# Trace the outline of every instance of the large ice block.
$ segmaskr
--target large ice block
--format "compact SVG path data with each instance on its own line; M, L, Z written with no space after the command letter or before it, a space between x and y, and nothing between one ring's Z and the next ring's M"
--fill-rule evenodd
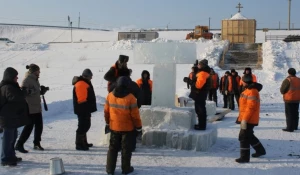
M187 64L193 64L197 58L196 45L195 43L177 43L173 42L175 43L136 43L134 46L133 52L134 59L134 63L139 64L149 64L166 63Z

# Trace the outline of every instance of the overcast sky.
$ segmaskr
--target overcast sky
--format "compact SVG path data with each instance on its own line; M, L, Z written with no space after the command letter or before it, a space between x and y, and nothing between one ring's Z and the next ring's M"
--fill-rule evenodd
M67 18L69 14L74 26L78 26L78 17L80 11L81 21L81 27L104 28L119 28L123 27L150 28L164 28L168 25L169 28L194 28L195 25L208 25L209 17L211 18L211 28L220 28L222 19L229 18L239 10L235 8L239 2L243 5L242 14L246 17L252 19L256 19L258 28L265 28L263 27L275 28L279 28L279 20L281 23L281 27L287 28L288 16L288 0L0 0L0 23L36 24L51 25L68 26ZM300 28L300 0L292 0L292 15L291 20L295 28Z

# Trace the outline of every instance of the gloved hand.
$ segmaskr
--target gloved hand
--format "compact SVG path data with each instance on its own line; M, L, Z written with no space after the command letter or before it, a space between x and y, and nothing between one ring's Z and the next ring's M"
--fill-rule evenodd
M106 124L105 129L105 134L107 134L111 132L109 125L110 124Z
M240 126L241 129L246 130L247 128L247 121L246 120L242 120Z
M140 141L142 140L142 128L138 129L136 129L137 134L136 139Z
M228 95L228 91L225 91L225 95Z
M40 90L41 95L43 95L50 89L42 85L41 88L41 92Z

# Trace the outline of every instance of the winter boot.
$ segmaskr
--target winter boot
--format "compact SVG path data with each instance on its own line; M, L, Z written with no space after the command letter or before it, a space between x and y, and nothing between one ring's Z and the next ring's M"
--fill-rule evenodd
M85 143L85 134L77 134L76 132L76 143L75 141L76 145L76 150L85 150L83 151L89 150L89 148Z
M39 144L41 143L34 143L34 149L37 150L43 151L45 149Z
M254 153L253 152L252 157L259 157L265 155L266 153L265 149L261 143L260 142L254 146L252 147L255 149L256 153Z
M85 133L85 140L84 140L86 145L89 147L93 147L93 144L87 142L87 135Z
M194 129L197 130L206 130L206 128L204 127L202 127L198 125L194 125Z
M250 148L246 150L241 150L240 153L241 154L240 158L234 160L238 163L248 163L250 160Z
M123 169L122 171L122 175L126 175L132 173L134 170L135 169L131 166L128 170L124 171Z
M19 142L18 141L15 147L15 150L17 150L22 153L28 153L28 151L24 149L24 144L22 144Z

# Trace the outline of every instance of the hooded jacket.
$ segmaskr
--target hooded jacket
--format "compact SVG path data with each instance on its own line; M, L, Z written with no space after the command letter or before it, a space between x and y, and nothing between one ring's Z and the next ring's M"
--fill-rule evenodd
M152 97L152 85L153 87L152 83L153 83L151 79L150 81L150 74L147 70L143 70L145 71L142 71L141 78L136 81L136 82L141 90L142 90L142 98L143 100L142 105L151 105ZM148 75L146 79L144 78L143 77L144 74L147 74Z
M73 80L72 81L72 85L74 85L73 92L73 101L74 113L78 115L83 114L91 113L97 111L96 100L95 93L91 82L81 76L74 76Z
M3 79L0 84L0 127L3 128L17 128L26 125L30 123L28 107L27 103L25 99L25 95L24 93L20 88L19 84L13 81L13 76L11 76L6 73L4 73L4 75ZM14 71L16 72L16 76L18 71Z
M116 82L116 81L119 76L123 76L124 72L129 71L129 69L127 68L119 68L118 64L118 60L113 66L111 66L110 70L104 75L104 79L107 81L108 81L107 89L109 92L110 88L110 85L115 82Z
M106 103L104 107L104 115L106 123L107 124L109 124L111 130L116 131L132 131L135 129L141 129L142 125L139 112L136 98L130 93L128 87L130 83L130 80L126 77L120 77L120 79L118 79L116 87L113 91L109 93L106 99ZM122 82L125 81L127 82Z

